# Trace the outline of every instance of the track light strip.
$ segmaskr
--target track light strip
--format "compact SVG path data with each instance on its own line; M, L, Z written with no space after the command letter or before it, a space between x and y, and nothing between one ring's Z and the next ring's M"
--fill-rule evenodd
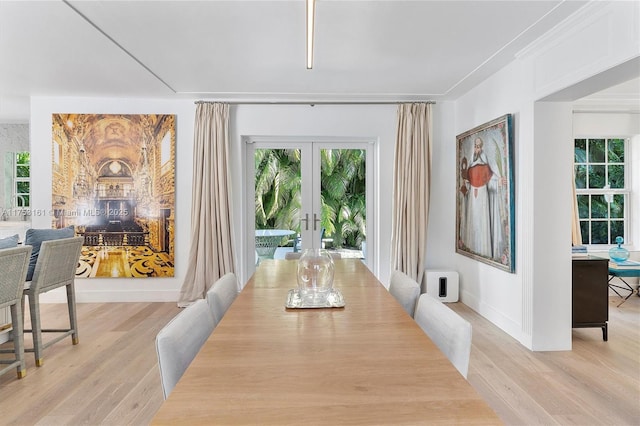
M314 36L315 5L315 0L306 0L306 54L307 52L306 61L306 69L313 69L313 58Z

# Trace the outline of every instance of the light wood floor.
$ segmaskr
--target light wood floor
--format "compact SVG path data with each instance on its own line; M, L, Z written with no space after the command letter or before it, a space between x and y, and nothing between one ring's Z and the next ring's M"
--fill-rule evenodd
M615 307L621 299L612 296L609 302L609 336L607 342L603 342L601 328L572 329L572 351L548 352L531 352L466 306L460 303L454 304L453 308L472 323L472 349L468 379L507 425L640 425L640 298L634 295L620 307Z
M449 304L473 324L473 344L468 379L496 411L507 425L640 425L640 297L634 296L618 309L616 299L611 298L610 309L609 342L603 342L600 329L577 329L573 331L573 352L531 352L461 303ZM18 381L12 371L0 377L0 424L49 425L147 425L163 401L157 366L154 341L156 333L180 310L173 303L111 303L107 304L79 304L80 344L73 347L68 338L45 350L44 366L36 369L31 352L27 354L27 377ZM66 322L65 305L60 304L43 305L43 322L48 325Z

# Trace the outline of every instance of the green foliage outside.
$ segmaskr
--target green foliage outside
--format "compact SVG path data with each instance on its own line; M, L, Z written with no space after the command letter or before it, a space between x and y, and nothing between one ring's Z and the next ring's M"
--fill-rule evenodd
M17 203L17 207L28 207L30 204L30 183L28 179L30 176L30 152L17 152L15 160L16 162L16 178L24 178L16 181L16 185Z
M322 149L321 157L321 225L325 230L324 238L332 238L334 247L339 248L360 248L361 242L365 240L366 210L365 151L354 149ZM278 149L260 149L255 152L255 222L256 229L290 229L300 233L300 214L301 204L300 187L301 183L300 150Z
M284 149L260 149L255 151L255 229L288 229L300 232L299 216L301 206L300 189L301 180L300 165L300 151Z
M611 189L624 188L624 139L576 139L574 147L575 181L576 189L602 189L608 184ZM608 203L603 194L584 194L577 197L581 229L585 244L590 234L590 244L613 244L617 236L624 236L624 196L617 194L613 196L612 202Z

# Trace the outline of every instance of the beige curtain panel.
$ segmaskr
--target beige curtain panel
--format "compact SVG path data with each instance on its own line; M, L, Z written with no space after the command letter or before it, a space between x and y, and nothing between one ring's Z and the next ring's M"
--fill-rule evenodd
M579 212L577 200L577 196L575 184L575 177L572 172L572 189L573 197L572 232L572 245L576 246L578 245L582 245L582 238L579 219Z
M191 215L191 242L187 273L181 289L178 306L183 307L187 306L196 300L204 298L207 291L213 283L228 272L235 272L234 256L233 225L231 211L228 134L229 105L220 103L198 103L196 113L194 135L193 180Z
M424 102L398 105L396 147L395 151L391 254L391 270L400 270L421 284L426 264L427 227L429 208L432 128L431 117L431 105Z

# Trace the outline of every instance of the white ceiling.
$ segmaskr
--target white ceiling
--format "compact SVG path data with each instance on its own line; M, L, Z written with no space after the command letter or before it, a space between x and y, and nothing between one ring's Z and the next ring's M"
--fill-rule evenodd
M587 110L591 109L600 110L625 110L638 112L640 108L640 77L638 77L610 87L602 91L597 92L582 98L574 102L574 109L579 110Z
M585 1L538 0L480 1L317 0L316 13L314 69L305 69L305 0L162 1L1 1L0 7L0 121L29 119L29 96L155 97L249 101L362 101L454 99L511 61L517 52L584 5Z

